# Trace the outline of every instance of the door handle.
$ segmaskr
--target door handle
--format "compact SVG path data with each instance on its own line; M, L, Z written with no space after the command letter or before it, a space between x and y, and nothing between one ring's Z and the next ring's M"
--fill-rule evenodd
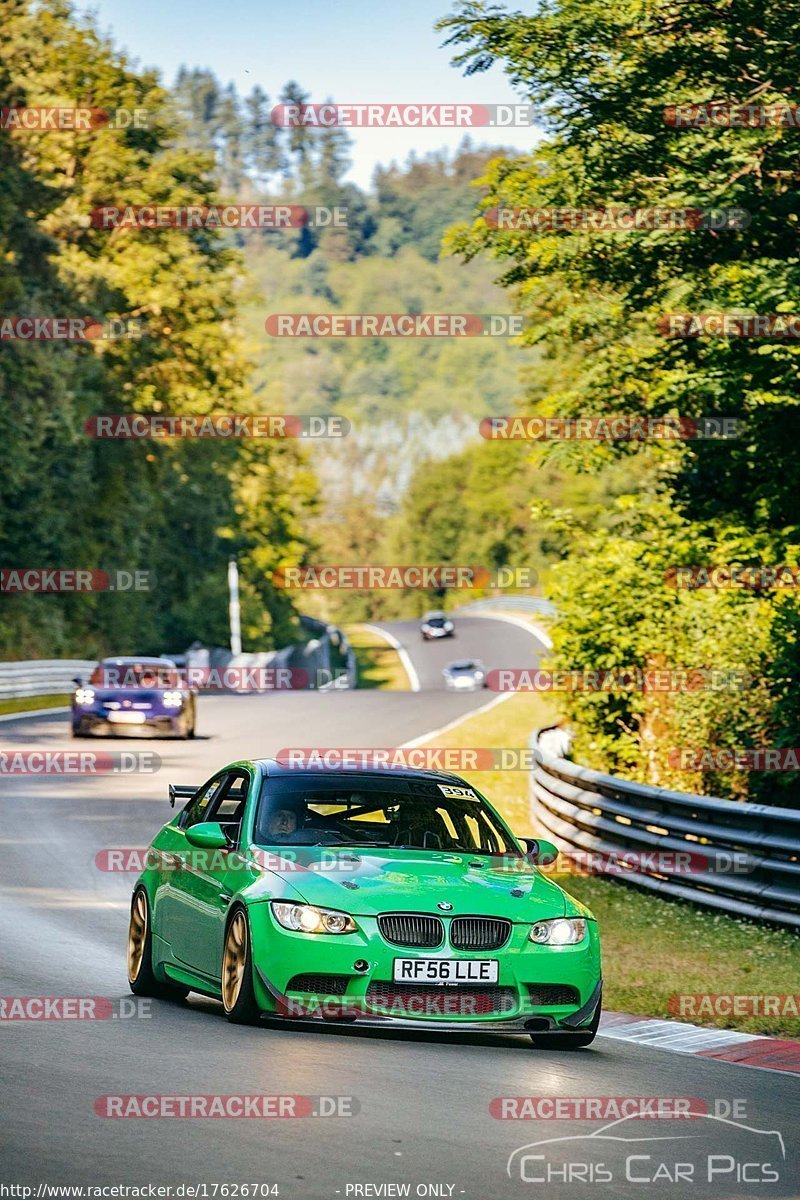
M225 905L229 904L232 899L232 894L224 893L220 893L219 898L221 902Z

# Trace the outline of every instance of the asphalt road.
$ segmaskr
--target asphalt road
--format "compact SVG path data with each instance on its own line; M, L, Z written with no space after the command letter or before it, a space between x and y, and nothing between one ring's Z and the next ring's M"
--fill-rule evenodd
M487 692L459 696L442 691L439 670L451 657L479 656L491 667L532 664L541 648L518 626L478 617L460 622L456 641L423 646L414 622L387 625L406 645L423 683L421 693L311 693L201 697L198 741L102 742L108 749L152 749L164 760L158 774L96 778L29 777L3 780L0 855L1 995L8 996L97 996L110 998L115 1016L107 1020L2 1022L3 1085L0 1091L0 1182L7 1184L206 1184L210 1200L217 1184L277 1185L284 1200L409 1194L488 1200L529 1196L625 1198L643 1196L797 1196L797 1078L600 1039L589 1049L571 1053L535 1050L527 1038L495 1035L463 1036L297 1024L253 1029L228 1025L219 1004L193 995L185 1005L152 1002L149 1015L123 1016L119 1005L131 1005L125 977L124 950L132 876L98 871L94 856L104 848L145 846L168 815L166 782L200 782L221 764L239 757L267 755L290 745L394 746L447 723L488 700ZM744 1104L742 1126L783 1133L785 1159L777 1136L708 1120L630 1122L609 1132L633 1141L586 1140L597 1122L497 1120L488 1111L493 1097L675 1096ZM353 1096L357 1115L284 1119L111 1119L95 1115L95 1100L106 1094L199 1094ZM63 714L0 724L1 747L72 748ZM514 1150L536 1140L579 1138L534 1149L506 1164ZM657 931L642 956L658 955ZM709 1153L717 1176L706 1187ZM408 1184L408 1193L380 1188Z

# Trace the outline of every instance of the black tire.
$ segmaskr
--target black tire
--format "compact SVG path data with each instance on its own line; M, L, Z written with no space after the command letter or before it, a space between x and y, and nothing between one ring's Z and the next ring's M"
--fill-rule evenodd
M84 732L77 729L73 726L71 733L72 738L86 738L88 735Z
M601 1003L598 1003L595 1013L590 1024L580 1031L573 1033L561 1032L553 1034L530 1034L531 1040L536 1048L568 1050L577 1049L590 1045L595 1039L599 1025L601 1013Z
M142 886L134 891L131 903L131 918L129 928L128 953L128 979L130 990L137 996L177 1000L184 1000L190 989L177 984L162 983L154 974L152 964L152 945L150 907L146 891ZM136 936L135 927L138 927L142 912L142 905L144 914L144 929L142 937L141 954L137 961L132 949L132 941Z
M252 945L246 909L238 905L231 913L226 928L225 942L223 949L221 990L223 1006L227 1018L231 1023L248 1025L257 1024L261 1016L261 1010L256 1000L253 981ZM230 985L226 986L226 962L230 940L234 941L234 929L244 931L244 955L243 970L234 1000L230 994L226 997Z

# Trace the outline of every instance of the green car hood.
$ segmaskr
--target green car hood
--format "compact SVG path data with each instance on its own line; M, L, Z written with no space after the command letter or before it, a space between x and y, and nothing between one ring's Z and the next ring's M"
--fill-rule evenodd
M368 917L387 911L439 913L439 903L449 903L455 915L484 915L524 921L561 916L566 913L567 897L562 888L534 869L512 870L489 866L490 859L457 853L405 850L355 850L351 861L340 856L335 869L330 869L333 854L323 848L303 848L302 868L277 875L270 871L269 889L273 898L277 895ZM278 877L283 887L274 887Z

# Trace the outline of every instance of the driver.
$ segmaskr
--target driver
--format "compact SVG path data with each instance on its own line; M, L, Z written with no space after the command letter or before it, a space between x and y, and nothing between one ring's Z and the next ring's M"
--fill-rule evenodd
M261 839L268 844L297 844L307 840L305 826L308 815L305 803L292 797L276 797L263 817L260 826Z
M298 827L298 819L297 814L293 809L283 807L273 811L268 818L266 830L269 837L277 841L281 841L295 833Z

